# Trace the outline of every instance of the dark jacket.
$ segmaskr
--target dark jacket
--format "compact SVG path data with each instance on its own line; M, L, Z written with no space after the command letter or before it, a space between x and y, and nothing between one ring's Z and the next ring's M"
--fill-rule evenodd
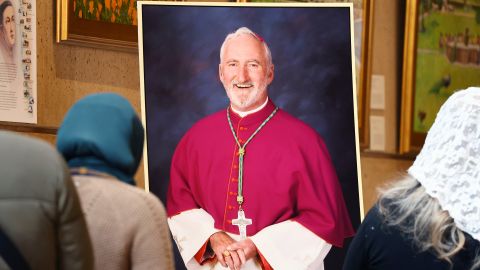
M438 259L432 251L419 251L411 238L394 226L385 225L383 216L379 213L378 209L375 205L367 215L360 226L355 237L349 247L343 268L345 270L419 270L429 269L442 270L466 270L470 269L471 265L480 246L479 242L474 239L469 235L465 233L466 238L466 242L463 249L452 258L451 266L447 261Z

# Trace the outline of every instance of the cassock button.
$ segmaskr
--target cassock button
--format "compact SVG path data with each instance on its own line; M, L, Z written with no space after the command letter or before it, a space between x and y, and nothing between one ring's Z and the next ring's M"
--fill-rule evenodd
M238 182L238 179L236 178L232 178L232 182Z
M228 205L228 209L231 210L234 208L230 205Z
M238 194L235 192L229 192L229 195L233 196Z
M235 164L233 167L235 169L239 168L237 167L239 166Z
M227 220L227 223L231 224L233 222L231 220Z

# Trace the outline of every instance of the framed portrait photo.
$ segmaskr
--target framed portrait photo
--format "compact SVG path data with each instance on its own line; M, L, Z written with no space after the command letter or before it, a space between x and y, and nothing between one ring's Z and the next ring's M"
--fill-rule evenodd
M453 92L480 84L480 10L474 1L438 1L408 0L406 10L404 55L400 137L400 150L401 154L418 152L423 145L426 135L432 124L441 106Z
M170 176L170 166L175 149L186 132L199 120L217 112L226 110L230 102L219 77L220 49L227 35L242 27L250 28L270 48L274 70L273 82L268 86L268 96L275 105L302 121L315 130L324 140L340 183L353 226L357 227L363 215L359 155L360 144L358 138L355 83L355 64L353 7L353 3L203 3L138 1L139 27L138 37L139 45L142 117L146 130L147 150L144 157L146 186L165 203ZM329 253L326 265L341 265L346 248ZM206 133L205 142L211 143Z

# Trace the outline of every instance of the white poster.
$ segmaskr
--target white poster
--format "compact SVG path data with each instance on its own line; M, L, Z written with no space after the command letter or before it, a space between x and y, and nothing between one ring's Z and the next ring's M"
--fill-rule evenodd
M386 138L385 135L385 117L383 116L379 116L371 115L370 118L370 150L377 151L385 151Z
M370 108L373 109L384 110L385 108L385 77L386 76L373 74L371 77L371 91L370 104Z
M37 112L36 99L37 95L36 70L36 9L34 0L0 0L0 121L5 121L29 123L37 123Z

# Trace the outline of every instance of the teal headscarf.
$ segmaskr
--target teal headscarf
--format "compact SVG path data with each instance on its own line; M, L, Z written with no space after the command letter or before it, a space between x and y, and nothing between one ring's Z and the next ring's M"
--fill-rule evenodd
M78 101L68 112L58 132L57 139L57 147L67 161L70 168L84 167L112 175L124 182L135 185L133 177L137 169L142 156L144 137L144 129L132 106L125 98L113 93L103 93L90 95Z

